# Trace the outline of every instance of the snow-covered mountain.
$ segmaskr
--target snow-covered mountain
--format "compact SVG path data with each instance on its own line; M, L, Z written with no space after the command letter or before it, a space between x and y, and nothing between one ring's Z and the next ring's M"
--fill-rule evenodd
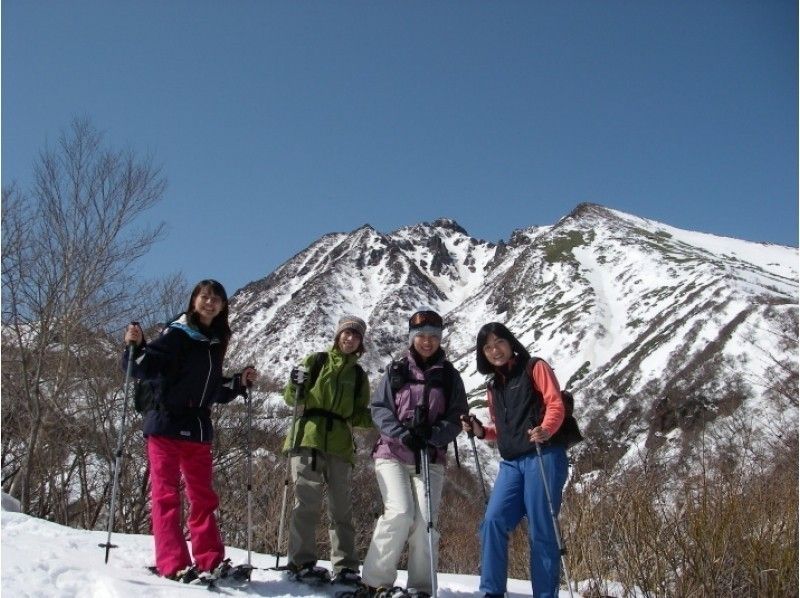
M428 306L444 314L447 325L442 345L462 375L474 405L479 409L484 379L475 369L475 337L482 323L503 321L533 353L551 362L562 384L575 392L577 417L589 440L582 448L587 463L613 462L639 451L666 448L676 454L687 449L701 429L721 429L745 412L750 421L796 426L798 343L798 249L686 231L593 204L581 204L555 224L515 230L507 242L492 243L473 238L453 220L442 219L383 234L367 224L349 233L328 233L263 279L245 286L231 298L233 338L230 354L239 363L253 363L278 386L301 356L330 345L336 321L344 313L360 314L368 323L367 353L362 361L374 385L386 363L406 346L408 317L419 307Z

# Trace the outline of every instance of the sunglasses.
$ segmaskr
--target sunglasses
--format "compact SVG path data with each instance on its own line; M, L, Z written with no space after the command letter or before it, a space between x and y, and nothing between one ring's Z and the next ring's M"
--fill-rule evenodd
M415 328L425 326L433 326L439 328L443 328L443 321L440 315L432 311L422 311L414 314L410 320L410 327Z

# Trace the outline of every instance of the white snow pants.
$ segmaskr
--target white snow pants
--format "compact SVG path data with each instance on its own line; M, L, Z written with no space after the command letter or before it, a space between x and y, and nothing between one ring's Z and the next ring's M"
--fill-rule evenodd
M416 475L415 466L388 459L375 459L375 471L384 505L384 512L377 522L362 570L363 581L373 587L393 587L395 583L399 563L404 546L408 541L408 575L407 588L431 594L431 574L427 525L428 519L424 480L422 473ZM429 468L431 488L432 529L435 566L438 570L438 549L439 535L436 527L444 477L444 466L431 463Z

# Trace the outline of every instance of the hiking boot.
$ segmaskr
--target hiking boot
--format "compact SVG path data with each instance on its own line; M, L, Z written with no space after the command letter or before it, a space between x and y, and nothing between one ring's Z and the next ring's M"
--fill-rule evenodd
M357 571L349 568L343 568L338 571L331 581L331 583L335 584L354 585L358 585L362 583L361 577Z

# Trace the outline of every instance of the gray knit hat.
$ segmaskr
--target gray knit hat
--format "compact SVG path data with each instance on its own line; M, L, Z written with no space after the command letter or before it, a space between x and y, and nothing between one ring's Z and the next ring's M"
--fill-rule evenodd
M434 336L441 340L444 326L441 316L436 312L430 309L421 309L414 313L409 320L409 346L413 345L414 337L418 335L423 334Z
M341 332L348 329L356 332L363 338L365 334L367 326L363 319L353 315L344 315L339 321L336 328L335 337L336 339Z

